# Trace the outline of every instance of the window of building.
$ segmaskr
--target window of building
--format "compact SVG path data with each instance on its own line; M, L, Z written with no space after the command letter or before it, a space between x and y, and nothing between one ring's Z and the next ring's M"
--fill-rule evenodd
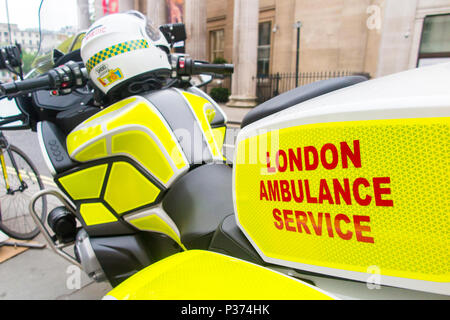
M257 76L265 75L269 75L270 56L271 42L271 22L270 21L264 22L259 23L258 45L257 66Z
M421 66L450 61L450 14L443 15L425 16L423 27L421 42L417 66Z
M224 31L225 30L222 29L218 30L210 31L210 58L211 62L215 60L217 58L223 58L224 56Z

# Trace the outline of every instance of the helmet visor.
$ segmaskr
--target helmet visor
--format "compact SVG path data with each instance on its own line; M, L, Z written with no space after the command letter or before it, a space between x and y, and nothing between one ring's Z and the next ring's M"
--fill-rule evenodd
M145 21L146 27L145 26L145 31L148 37L153 41L157 41L161 38L161 34L159 29L153 25L152 21L145 16L141 12L133 10L129 10L131 11L124 12L126 13L137 17Z

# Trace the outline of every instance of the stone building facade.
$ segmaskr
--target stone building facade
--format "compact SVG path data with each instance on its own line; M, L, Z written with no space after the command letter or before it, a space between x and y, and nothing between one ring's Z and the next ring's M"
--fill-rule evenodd
M239 106L255 106L256 88L255 77L262 74L289 73L295 72L297 61L297 35L299 29L299 46L298 56L300 72L348 70L367 73L372 77L379 77L422 65L450 60L450 0L185 0L178 3L184 3L183 20L186 24L188 39L186 44L187 52L195 58L212 61L220 57L235 65L230 105ZM135 8L148 15L156 23L161 24L167 21L167 3L174 0L117 0L120 12ZM95 0L97 18L102 15L101 7L102 0ZM301 23L300 29L294 27L297 22ZM82 3L89 0L77 0Z

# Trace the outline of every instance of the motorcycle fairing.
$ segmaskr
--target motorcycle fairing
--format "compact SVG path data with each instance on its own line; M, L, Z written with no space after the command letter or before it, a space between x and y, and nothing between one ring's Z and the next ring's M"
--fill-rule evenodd
M55 177L55 182L61 190L65 192L78 209L77 216L90 236L101 236L119 234L129 234L137 231L122 218L130 213L139 211L153 206L160 202L165 191L164 187L144 170L138 163L125 156L115 156L107 158L91 161L76 166Z
M185 154L200 145L200 157L209 153L209 161L222 158L209 122L208 110L212 110L211 105L204 97L178 90L173 89L159 91L142 96L134 96L118 102L93 115L75 128L67 137L67 150L71 158L84 164L58 175L55 180L77 205L82 222L91 236L104 235L113 235L111 226L128 225L124 230L141 230L162 233L170 237L183 248L180 238L180 232L176 225L162 208L155 210L163 197L166 190L189 170L191 162ZM192 145L186 144L188 139L182 139L186 132L189 137L200 137L200 141L191 141ZM219 137L223 139L220 128ZM199 163L205 161L201 157ZM90 181L87 187L85 181Z
M224 255L207 251L195 250L181 252L155 263L129 278L116 287L106 295L105 299L150 300L154 299L163 300L249 300L327 300L336 299L332 295L320 289L301 281L258 265Z
M450 74L450 64L419 69L361 83L298 105L253 123L241 130L237 138L233 177L233 194L236 218L241 229L265 261L293 268L366 282L375 273L381 284L443 294L450 293L450 250L448 203L443 196L450 194L447 167L442 164L448 161L450 132L450 96L446 82Z
M135 96L121 101L96 114L75 128L67 137L67 147L70 157L78 161L83 162L115 155L125 155L137 161L154 177L162 184L167 187L182 174L188 170L189 164L182 151L175 136L165 120L155 107L145 99L139 96Z

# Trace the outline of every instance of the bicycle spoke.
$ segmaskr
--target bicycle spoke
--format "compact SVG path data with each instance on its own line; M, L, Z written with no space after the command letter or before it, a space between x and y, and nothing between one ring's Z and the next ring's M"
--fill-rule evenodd
M4 152L5 162L8 179L8 183L13 194L7 194L5 179L0 177L0 195L1 215L0 228L4 229L3 231L11 236L25 239L33 237L38 233L38 228L35 224L33 219L30 214L28 208L31 197L43 187L39 174L33 169L27 161L26 156L21 154L21 151L11 145L9 152ZM46 199L40 199L36 205L36 210L40 217L44 217L45 213L46 203ZM20 189L25 185L28 187L23 190Z

